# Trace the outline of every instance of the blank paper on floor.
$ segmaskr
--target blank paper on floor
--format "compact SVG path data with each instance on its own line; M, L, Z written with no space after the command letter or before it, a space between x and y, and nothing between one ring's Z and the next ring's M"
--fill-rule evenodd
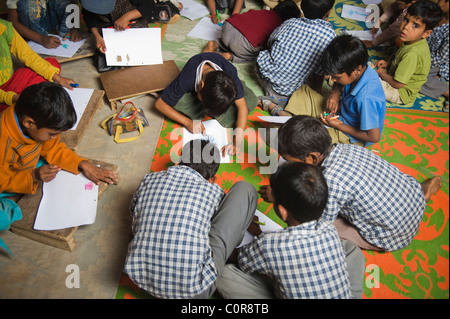
M56 48L52 49L46 48L40 44L36 42L32 41L27 42L30 47L34 51L39 54L43 54L52 56L56 56L70 58L73 56L84 43L87 39L83 39L77 42L75 42L68 40L64 40L60 37L56 36L61 40L61 45Z
M189 141L197 139L201 139L209 141L214 144L218 147L219 151L225 146L229 144L228 140L228 136L227 129L220 125L220 123L216 120L209 120L202 122L205 128L205 135L198 133L194 134L190 132L185 128L183 128L183 146L189 142ZM221 155L221 163L230 163L230 157L227 153L223 158Z
M71 99L74 106L75 111L77 115L77 120L75 124L71 129L72 130L76 130L77 126L81 119L87 106L94 91L94 89L84 88L75 88L72 90L65 88L66 91L69 95Z
M161 28L132 28L121 31L117 31L114 29L103 28L103 36L106 48L106 61L108 66L130 66L147 65L162 64L163 62L161 47Z
M96 218L98 195L98 186L81 174L77 175L61 170L51 182L43 183L43 195L38 210L34 226L35 230L56 230L90 224L94 223Z

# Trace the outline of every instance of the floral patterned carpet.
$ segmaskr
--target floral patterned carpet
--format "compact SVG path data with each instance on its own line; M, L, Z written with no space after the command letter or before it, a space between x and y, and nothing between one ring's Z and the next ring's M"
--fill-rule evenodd
M411 244L405 248L397 251L384 253L365 251L366 267L363 299L448 299L449 295L449 155L449 114L439 112L443 102L422 96L413 105L405 107L389 104L381 141L371 147L372 151L407 173L422 181L436 175L442 176L443 184L441 189L432 199L426 209L417 235ZM165 60L174 60L180 68L193 55L202 51L206 41L187 37L188 33L198 21L191 21L182 17L176 24L167 26L163 42L163 56ZM235 159L229 164L221 164L218 174L218 183L226 192L236 181L245 180L253 184L256 188L269 183L269 175L259 173L264 165L255 158L246 157L244 162ZM171 149L181 140L180 125L165 119L150 171L161 171L173 164L170 155ZM363 25L339 17L344 3L362 6L362 0L337 0L329 20L337 30L343 29L364 29ZM124 273L116 294L116 299L131 299L152 298L146 292L135 286ZM257 96L262 93L253 74L253 63L235 64L241 77ZM257 107L250 115L247 123L248 129L264 128L264 124L258 119L257 115L269 115ZM271 205L259 198L258 209L281 225L286 226L275 214ZM256 142L256 149L267 148L260 138L252 141L246 140L245 149L249 149ZM387 54L383 49L370 49L371 60L375 60ZM261 0L246 0L247 9L261 7Z

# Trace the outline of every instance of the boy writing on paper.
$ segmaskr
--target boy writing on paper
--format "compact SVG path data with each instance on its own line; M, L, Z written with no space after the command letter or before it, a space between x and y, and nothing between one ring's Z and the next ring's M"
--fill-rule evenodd
M189 142L183 148L179 165L171 166L166 171L155 172L146 175L133 197L130 207L133 220L132 224L133 238L130 243L124 269L135 284L157 298L208 298L214 293L217 280L220 276L227 260L236 246L241 242L255 212L257 203L257 193L252 185L244 181L239 181L232 186L227 194L215 183L217 171L220 165L220 156L218 148L214 144L198 139Z
M30 85L45 81L53 81L73 91L73 89L69 84L76 84L73 80L60 76L61 67L55 58L42 59L38 54L34 52L8 21L0 19L0 108L0 112L16 102L23 89ZM13 65L12 54L27 66L14 71Z
M341 238L350 240L364 249L384 251L394 251L405 247L411 242L417 233L426 206L432 195L442 187L442 178L437 176L419 183L415 178L404 173L371 151L363 147L351 144L332 144L330 134L321 121L310 116L298 115L289 119L278 131L278 150L280 155L288 161L309 163L321 167L328 185L328 201L322 218L334 223ZM265 186L260 189L260 193L265 200L272 201L270 197L271 193L270 187Z
M270 179L274 211L289 226L285 229L259 234L251 244L239 248L238 257L239 268L231 264L226 266L224 271L218 282L218 290L224 298L260 299L265 298L300 299L335 299L362 298L362 292L365 263L364 255L356 245L348 241L341 241L335 228L332 223L321 217L327 203L328 193L327 183L320 168L309 164L288 162L280 166ZM270 277L269 283L258 274L263 274Z
M254 109L257 103L257 99L253 92L238 78L237 69L219 53L211 52L205 52L196 55L189 59L178 76L163 92L155 103L155 107L165 116L181 124L193 133L200 133L206 131L201 121L206 115L216 119L225 128L236 127L236 133L233 137L233 144L225 146L221 151L234 156L239 150L242 142L248 114Z
M111 184L117 181L117 176L113 171L105 170L90 163L87 159L80 157L70 150L66 148L65 144L60 142L60 133L69 129L76 123L76 114L71 100L68 94L60 85L48 82L44 82L28 87L23 91L16 104L0 114L0 193L36 193L38 181L47 182L53 180L58 172L62 169L75 174L83 173L89 179L97 184L101 181Z
M70 17L73 13L69 6L77 6L77 1L73 0L7 0L6 3L8 10L8 19L19 33L23 37L34 41L47 48L57 48L61 43L59 38L48 33L56 30L61 38L76 42L82 40L82 36L77 28L69 28L67 22L71 20Z

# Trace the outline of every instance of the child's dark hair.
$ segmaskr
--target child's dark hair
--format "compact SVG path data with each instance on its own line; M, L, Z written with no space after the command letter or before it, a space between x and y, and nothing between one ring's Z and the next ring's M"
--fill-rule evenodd
M301 7L304 17L310 19L322 19L325 17L329 10L331 10L334 5L335 1L336 0L302 0L301 5Z
M280 17L283 21L285 21L292 18L300 18L301 14L300 10L296 3L292 0L285 0L283 1L278 3L273 9Z
M332 142L329 132L319 120L310 116L302 115L298 115L292 117L278 129L278 151L280 155L287 155L304 161L308 155L313 152L318 152L326 156L329 153Z
M281 204L298 222L303 223L320 219L328 201L328 187L326 181L320 168L314 165L298 162L287 162L279 167L275 173L271 175L270 182L274 198L274 208Z
M42 82L28 87L22 92L15 106L15 112L20 122L24 116L28 116L33 119L38 129L45 128L61 131L65 131L72 128L76 122L77 116L71 98L61 85L50 82Z
M220 165L221 157L220 152L217 146L205 140L199 139L195 139L197 140L192 140L184 145L182 151L180 165L184 165L189 167L195 170L207 180L211 178L216 174L218 169Z
M344 34L336 37L329 43L322 56L321 61L321 66L324 73L328 75L333 75L345 73L350 76L353 71L359 66L364 66L367 64L369 57L367 49L363 42L359 39L351 35Z
M412 4L407 10L407 13L411 16L420 18L425 25L425 30L432 30L438 25L442 18L443 14L441 9L438 4L432 1L428 0L422 0Z
M211 71L204 76L204 85L201 92L202 103L205 109L206 114L212 117L216 117L226 112L229 107L236 101L237 91L236 85L231 77L226 73L222 71Z

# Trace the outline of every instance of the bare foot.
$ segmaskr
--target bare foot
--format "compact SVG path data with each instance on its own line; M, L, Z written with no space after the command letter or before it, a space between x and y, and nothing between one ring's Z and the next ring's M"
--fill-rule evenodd
M433 194L434 194L441 188L442 184L442 180L440 176L436 176L432 178L427 180L422 183L421 184L425 199L426 202L428 202Z
M204 52L216 52L219 47L219 44L215 41L208 41L208 42L203 51Z

